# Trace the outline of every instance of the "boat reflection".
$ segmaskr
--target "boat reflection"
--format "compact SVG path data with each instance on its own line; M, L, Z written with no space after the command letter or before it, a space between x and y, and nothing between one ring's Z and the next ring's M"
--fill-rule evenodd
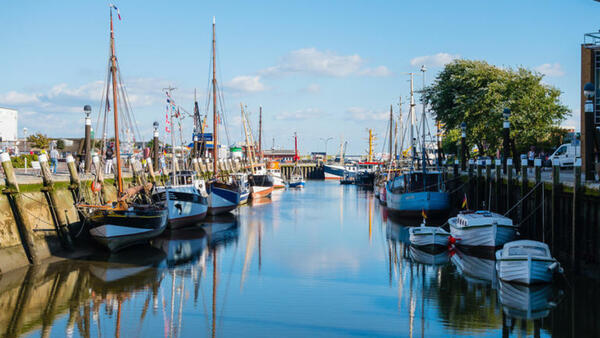
M199 227L190 227L188 228L172 230L163 234L151 242L152 246L161 250L165 253L167 266L172 267L176 265L192 261L198 260L202 261L206 259L201 259L207 246L207 237L205 231Z
M425 250L411 245L410 248L409 253L411 260L417 263L431 266L435 266L444 265L448 263L450 258L449 252L446 248L434 250Z
M547 317L552 309L555 308L564 293L560 290L555 292L551 284L529 286L499 281L498 294L498 298L502 306L504 314L509 317L519 319L534 320Z
M451 260L459 273L469 284L483 284L490 285L495 289L497 282L497 275L495 265L495 260L489 258L485 256L477 256L468 254L458 248L454 248L451 254Z

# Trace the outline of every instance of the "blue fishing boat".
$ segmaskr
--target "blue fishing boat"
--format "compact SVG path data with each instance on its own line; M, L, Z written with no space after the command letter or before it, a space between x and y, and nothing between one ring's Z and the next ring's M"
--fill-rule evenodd
M411 74L411 104L408 118L411 122L410 127L410 134L412 154L412 161L411 168L407 171L403 173L398 173L386 183L386 205L391 211L409 216L420 215L423 211L428 215L443 215L449 211L450 207L449 194L446 189L442 175L440 171L436 169L429 169L428 165L427 150L425 144L426 115L424 106L421 120L423 124L421 129L423 133L420 141L421 149L421 160L416 162L417 155L416 151L417 145L413 136L414 102L413 80Z

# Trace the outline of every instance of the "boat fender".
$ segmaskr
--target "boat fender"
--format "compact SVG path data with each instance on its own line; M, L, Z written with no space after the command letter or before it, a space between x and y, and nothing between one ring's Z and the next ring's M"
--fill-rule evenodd
M452 236L449 236L448 239L449 244L455 244L462 239L460 238L456 238Z
M549 270L555 270L558 266L558 262L553 262L555 263L550 264L548 267Z

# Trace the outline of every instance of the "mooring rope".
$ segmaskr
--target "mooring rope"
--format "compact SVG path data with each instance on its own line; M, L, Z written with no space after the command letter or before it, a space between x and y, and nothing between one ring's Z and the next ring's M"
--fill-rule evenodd
M515 208L521 203L531 194L536 190L538 186L542 185L545 182L541 181L539 183L534 186L531 190L514 205L509 210L505 212L503 216L506 216Z

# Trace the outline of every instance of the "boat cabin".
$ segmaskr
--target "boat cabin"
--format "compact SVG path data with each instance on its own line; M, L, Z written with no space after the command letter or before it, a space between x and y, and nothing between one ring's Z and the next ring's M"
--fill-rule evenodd
M193 184L194 180L196 176L196 171L186 170L184 171L178 171L176 172L175 181L175 185L188 185ZM173 181L173 173L169 173L169 179L168 181L172 183Z
M410 172L395 177L391 182L391 191L394 193L419 192L438 192L444 190L442 175L438 172L422 173L424 172Z
M541 242L529 240L519 240L511 242L505 244L502 250L502 257L505 258L517 256L526 256L547 257L551 257L551 253L547 244Z
M456 226L462 227L479 226L489 225L495 223L499 225L513 226L513 220L504 216L493 212L483 210L481 211L463 211L458 214L456 221Z

